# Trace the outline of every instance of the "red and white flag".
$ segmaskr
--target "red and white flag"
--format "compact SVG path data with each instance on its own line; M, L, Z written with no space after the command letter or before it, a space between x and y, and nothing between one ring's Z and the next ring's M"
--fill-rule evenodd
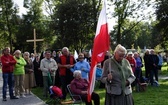
M94 90L95 82L95 76L97 63L103 61L104 59L104 57L107 50L108 52L110 45L110 37L108 29L107 19L106 12L106 0L104 1L104 5L100 13L97 26L96 33L94 40L93 49L91 60L91 66L89 80L88 97L88 101L91 101L91 95Z

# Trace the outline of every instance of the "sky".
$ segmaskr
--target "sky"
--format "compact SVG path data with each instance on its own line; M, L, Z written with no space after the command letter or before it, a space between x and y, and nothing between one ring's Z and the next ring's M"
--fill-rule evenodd
M20 10L18 11L20 11L19 15L22 15L23 12L25 15L26 11L26 8L23 7L23 1L25 0L13 0L15 5L16 3L18 5ZM149 10L150 12L152 8L148 8L148 9L143 12L146 12L146 14ZM150 0L152 1L154 0Z
M19 15L25 14L26 13L26 9L23 7L23 0L13 0L14 4L17 4L19 7Z

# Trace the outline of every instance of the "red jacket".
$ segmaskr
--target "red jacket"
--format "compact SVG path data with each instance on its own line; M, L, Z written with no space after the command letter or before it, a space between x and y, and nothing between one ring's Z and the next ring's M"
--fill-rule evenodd
M136 64L136 60L132 57L131 58L127 57L126 58L129 62L131 66L133 73L135 73Z
M2 69L3 74L4 73L8 73L13 72L14 68L14 66L16 63L16 61L12 55L2 55L1 57Z

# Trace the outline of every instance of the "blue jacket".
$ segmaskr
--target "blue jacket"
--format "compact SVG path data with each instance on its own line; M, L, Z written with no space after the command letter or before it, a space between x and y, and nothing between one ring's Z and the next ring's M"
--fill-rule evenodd
M82 78L89 80L88 79L88 74L90 71L90 67L89 63L84 60L82 61L78 61L74 66L74 68L71 68L71 71L74 72L76 70L81 70Z

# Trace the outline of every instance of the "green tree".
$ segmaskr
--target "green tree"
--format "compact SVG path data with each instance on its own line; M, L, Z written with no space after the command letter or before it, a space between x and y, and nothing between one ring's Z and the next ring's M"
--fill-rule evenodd
M90 0L69 0L64 3L60 3L57 8L58 8L54 14L55 20L53 21L57 22L55 24L57 36L57 45L60 45L60 47L66 46L71 48L74 49L81 51L89 46L91 46L91 42L92 43L95 30L95 9L97 9L98 8L94 8L92 4L95 3L95 0L89 1L91 2L85 2ZM94 6L96 7L95 4Z
M0 40L4 40L1 42L3 42L1 46L10 46L11 50L13 50L13 43L15 39L15 33L17 32L18 20L18 14L17 16L18 11L18 7L13 5L13 4L12 0L1 0L0 3L1 12L0 13L0 31L1 29L0 36Z
M149 48L151 47L153 43L152 40L153 42L152 37L152 29L153 29L151 24L144 22L140 22L137 24L136 24L137 22L135 21L131 21L127 20L123 25L124 29L122 29L123 31L122 30L121 44L125 46L125 47L129 49L133 47L136 49L139 47L139 48L143 49L145 47ZM112 40L115 41L116 41L116 40L115 36L116 38L115 34Z
M33 47L34 49L33 43L27 43L26 40L31 39L33 39L33 30L36 29L36 38L39 39L43 38L46 41L42 42L38 42L37 45L37 52L40 52L46 48L49 48L51 45L53 38L54 40L52 31L50 31L49 26L48 20L49 21L51 20L45 16L44 16L42 8L43 0L26 0L28 1L24 1L24 5L28 10L27 14L23 15L22 17L22 21L20 25L18 34L17 35L17 39L16 41L20 43L16 43L16 48L21 49L24 51L28 51L33 52Z
M168 44L168 34L167 36L168 32L168 10L167 12L168 8L168 1L166 0L156 0L157 4L156 8L156 12L158 24L157 23L154 31L156 32L157 30L157 37L158 35L160 39L157 40L160 40L161 44L164 48L167 48Z
M122 29L124 29L123 25L124 27L124 24L128 18L131 18L137 21L136 22L134 25L135 27L137 24L138 23L144 19L148 18L144 15L146 14L143 14L143 9L144 10L148 7L150 3L148 2L151 0L139 0L141 1L137 0L135 1L129 0L113 0L115 8L114 17L118 18L117 19L117 25L114 31L115 31L116 43L121 43L122 36L123 34L121 33L125 31ZM133 27L130 28L133 29ZM139 13L137 12L140 11ZM142 13L140 13L141 11Z

